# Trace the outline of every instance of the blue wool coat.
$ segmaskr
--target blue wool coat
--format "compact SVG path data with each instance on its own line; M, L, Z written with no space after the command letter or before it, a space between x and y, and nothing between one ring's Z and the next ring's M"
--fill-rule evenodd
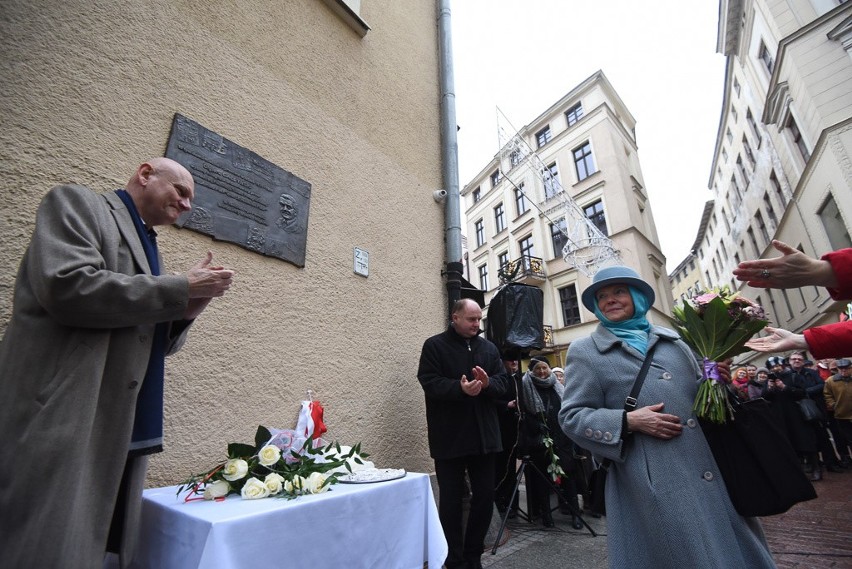
M648 374L638 397L638 408L664 402L664 412L681 417L683 433L669 441L638 433L627 436L622 430L625 397L629 394L645 357L599 324L593 335L573 342L569 348L565 370L566 386L559 416L561 428L579 445L590 450L600 459L608 458L613 461L607 476L606 499L609 567L622 569L689 567L693 569L744 568L775 568L758 521L738 515L728 497L723 480L692 409L701 370L695 357L674 331L653 326L648 346L658 343Z

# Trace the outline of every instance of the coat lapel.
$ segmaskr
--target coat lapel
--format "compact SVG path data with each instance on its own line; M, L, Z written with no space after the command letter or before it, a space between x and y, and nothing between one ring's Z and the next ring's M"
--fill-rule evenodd
M125 205L119 197L114 192L110 192L103 195L110 207L112 214L116 221L116 225L124 238L138 267L146 274L152 274L142 245L138 235L132 218Z

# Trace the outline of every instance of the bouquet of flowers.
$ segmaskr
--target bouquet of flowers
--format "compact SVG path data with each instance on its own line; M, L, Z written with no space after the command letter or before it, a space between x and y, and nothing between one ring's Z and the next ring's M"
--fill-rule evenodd
M726 286L701 293L682 303L681 307L675 306L673 313L676 328L684 341L703 358L703 380L700 385L693 408L698 417L719 424L725 423L733 414L722 379L718 373L717 363L746 351L745 342L767 325L768 320L762 307L738 293L734 293Z
M229 494L240 494L243 499L257 499L273 496L292 498L305 494L323 493L343 474L353 472L353 465L363 465L362 457L369 456L360 452L360 444L351 447L341 447L337 442L321 446L311 435L306 439L293 430L277 430L273 433L265 427L259 426L256 433L254 445L235 443L228 444L227 454L228 458L204 473L190 476L178 489L178 495L188 490L187 501L200 498L192 497L200 494L206 500L222 499Z

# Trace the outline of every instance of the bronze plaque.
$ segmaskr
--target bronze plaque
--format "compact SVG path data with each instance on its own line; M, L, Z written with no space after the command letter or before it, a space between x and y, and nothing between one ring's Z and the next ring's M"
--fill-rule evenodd
M215 239L234 243L254 252L281 259L304 268L311 185L307 182L245 148L179 114L175 114L165 156L179 162L189 170L195 181L195 197L192 210L181 216L176 224L211 236Z

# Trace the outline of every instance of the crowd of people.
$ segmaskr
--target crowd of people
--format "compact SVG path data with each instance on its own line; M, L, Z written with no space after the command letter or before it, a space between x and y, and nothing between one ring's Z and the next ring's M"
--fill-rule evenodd
M451 328L424 343L418 376L426 394L428 426L438 480L441 519L450 548L447 569L479 567L489 520L483 512L494 508L507 517L517 516L518 463L527 468L528 519L552 528L555 508L570 516L573 527L582 528L578 496L590 507L589 466L600 461L607 465L606 500L608 558L610 567L776 567L758 519L738 514L692 407L703 372L694 353L672 329L652 325L645 316L655 300L654 289L629 267L615 266L600 270L582 296L583 305L597 316L599 324L591 335L571 342L563 370L541 356L532 357L523 374L517 354L503 354L501 367L491 355L487 372L481 367L483 344L494 355L497 347L479 336L480 307L467 299L455 304ZM813 482L821 481L823 471L844 472L852 463L852 352L852 321L807 329L802 334L771 327L745 345L753 351L771 354L761 367L752 353L742 366L720 361L719 370L733 398L766 400ZM818 260L775 240L780 257L742 262L733 273L738 279L761 289L824 285L835 300L852 299L852 249L831 252ZM461 441L470 441L451 475L435 451L450 440L458 451ZM461 495L466 491L465 467L473 496L466 529L462 527ZM445 490L453 505L444 506ZM439 336L447 343L437 350Z

